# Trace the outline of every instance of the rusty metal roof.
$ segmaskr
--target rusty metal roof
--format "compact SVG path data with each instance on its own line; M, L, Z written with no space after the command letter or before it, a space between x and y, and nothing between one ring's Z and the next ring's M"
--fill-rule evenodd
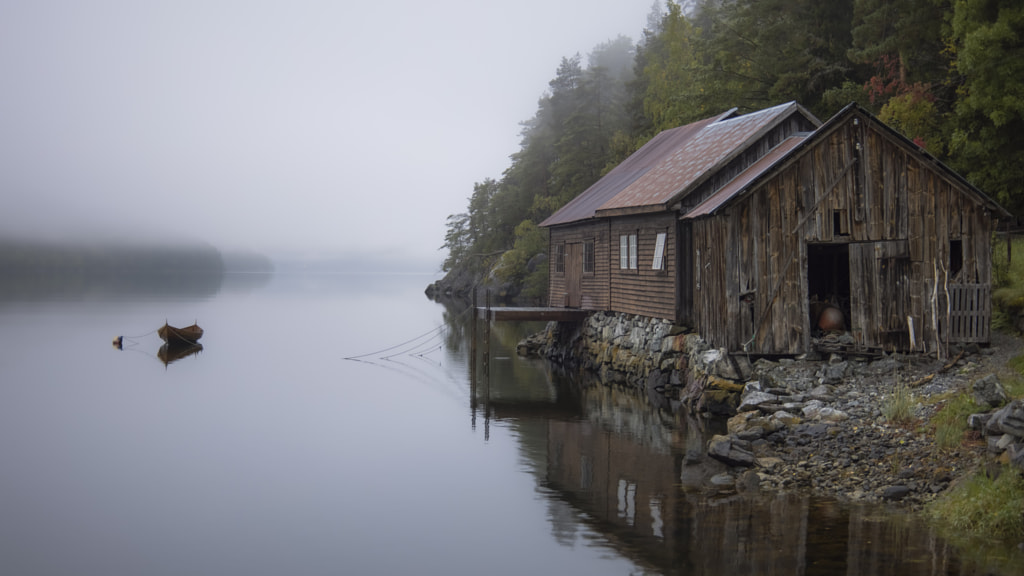
M669 155L682 147L708 126L729 116L734 113L734 109L717 116L661 132L582 193L566 204L542 222L540 226L544 227L570 223L593 218L600 207L628 187L634 182L660 163Z
M772 169L777 163L785 158L790 152L807 138L809 134L801 134L789 137L741 173L728 183L686 214L682 219L691 219L714 213L719 207L741 192L752 182L766 172Z
M694 137L686 140L683 145L674 150L656 166L646 172L598 208L598 212L606 211L621 213L643 208L664 209L671 202L684 195L745 149L747 145L792 112L801 108L795 103L791 102L760 111L709 123Z
M958 174L908 138L875 117L869 112L854 102L850 104L812 132L793 135L745 170L722 188L686 214L682 219L692 219L713 214L722 206L734 198L755 186L758 180L766 176L795 154L795 149L808 145L812 141L823 137L853 114L858 114L880 127L918 153L939 170L958 183L967 194L986 207L1004 217L1011 217L1008 211Z

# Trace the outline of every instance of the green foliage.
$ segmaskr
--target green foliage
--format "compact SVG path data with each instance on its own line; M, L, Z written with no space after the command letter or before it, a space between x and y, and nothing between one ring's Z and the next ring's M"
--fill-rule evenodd
M994 479L988 475L980 472L928 505L926 512L938 524L957 530L972 532L998 538L1018 538L1024 535L1024 482L1019 471L1006 466Z
M934 155L941 155L943 148L943 136L935 103L924 85L917 84L911 87L905 92L890 99L883 107L878 118L913 140L918 145L929 150Z
M992 295L993 309L993 327L999 329L1008 329L1015 328L1014 323L1016 318L1024 309L1024 251L1024 239L1020 238L1013 240L1008 254L1005 241L1001 241L997 238L993 243L992 257L994 290Z
M548 237L547 231L538 227L532 221L526 220L519 224L515 230L515 242L513 248L503 253L494 273L503 281L522 281L530 272L527 267L530 260L535 256L547 253ZM546 263L543 268L547 268Z
M522 285L522 297L535 301L541 301L545 299L547 291L549 269L546 258L539 262L534 259L546 254L548 245L548 231L537 226L531 221L525 220L515 228L515 242L513 248L503 253L494 270L495 277L503 282L513 282Z
M954 0L953 5L951 34L949 40L954 59L954 69L960 81L953 117L953 131L950 142L953 165L969 179L1017 214L1023 213L1024 207L1020 184L1024 181L1024 101L1024 26L1024 3L1008 0Z
M931 422L935 429L936 446L941 449L954 449L960 446L967 428L967 419L970 414L984 411L967 392L962 392L944 400L945 404L933 417Z

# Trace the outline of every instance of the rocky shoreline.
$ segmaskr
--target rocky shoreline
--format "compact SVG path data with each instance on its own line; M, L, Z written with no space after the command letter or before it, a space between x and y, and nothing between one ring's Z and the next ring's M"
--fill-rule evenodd
M944 362L928 356L892 354L873 359L835 354L771 360L731 356L709 348L694 334L683 334L669 324L598 313L577 329L556 325L520 344L520 354L541 356L562 365L589 371L606 385L629 386L647 394L658 405L673 412L702 413L705 417L728 416L728 433L712 436L703 450L688 450L683 482L685 488L724 493L754 490L807 493L853 501L889 501L917 509L967 475L981 468L997 474L1004 462L1024 467L1024 404L1019 400L997 412L999 379L1016 377L1006 363L1023 352L1020 337L995 333L990 347L973 346L954 351L956 362ZM990 413L972 417L972 427L955 448L940 449L931 420L953 397L965 392L990 396ZM897 423L882 413L900 383L907 386L912 397L907 418Z
M915 508L932 500L963 475L995 461L982 431L969 431L958 447L946 450L938 448L928 420L940 410L952 394L971 389L973 383L990 377L1005 366L1006 354L1020 353L1020 342L1006 337L999 348L976 349L943 371L945 364L925 357L895 355L870 362L849 361L834 355L827 361L790 360L755 362L754 378L745 387L737 415L728 420L728 435L717 436L709 442L709 455L730 465L728 474L740 482L746 467L757 472L760 489L784 492L798 491L857 501L898 501ZM882 413L898 382L912 383L932 376L928 382L910 390L913 400L912 412L906 422L892 422Z

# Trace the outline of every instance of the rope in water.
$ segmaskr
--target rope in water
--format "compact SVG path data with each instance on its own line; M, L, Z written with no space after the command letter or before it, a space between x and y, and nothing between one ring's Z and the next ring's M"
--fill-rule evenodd
M153 330L142 335L132 336L118 336L114 341L118 343L118 347L123 348L127 345L129 346L134 346L139 344L138 339L140 339L151 335L157 333L158 330Z
M357 360L371 356L375 356L411 345L411 347L383 356L380 358L387 359L402 355L411 355L422 354L435 349L440 348L440 346L435 346L434 341L443 336L446 331L450 329L447 323L425 333L395 345L383 349L368 353L346 357L345 360ZM457 320L474 310L471 306L456 316L453 320Z
M401 343L374 352L346 357L344 359L349 360L353 360L377 355L397 349L419 341L429 336L435 336L448 327L443 325L416 337ZM412 348L414 349L420 346L422 344L418 343ZM404 353L400 351L392 355L400 355Z

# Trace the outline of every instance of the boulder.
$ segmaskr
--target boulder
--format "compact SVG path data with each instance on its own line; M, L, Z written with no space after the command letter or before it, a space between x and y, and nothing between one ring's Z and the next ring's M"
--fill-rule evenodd
M724 487L733 487L736 482L735 478L727 472L721 473L713 476L709 479L709 483L713 486L721 488Z
M816 419L819 415L822 409L825 407L823 402L815 399L806 403L802 409L803 417L809 419Z
M742 440L751 441L756 440L765 436L766 432L764 428L760 426L752 426L754 427L749 427L737 434L737 437Z
M1017 399L996 411L989 420L985 427L987 433L991 435L1000 434L1010 434L1018 438L1024 439L1024 400Z
M995 374L990 374L975 381L972 385L972 395L975 401L982 407L994 408L1003 405L1008 401L1008 397L1004 388L999 381Z
M967 422L970 429L977 430L984 430L988 422L993 415L989 413L976 413L968 416Z
M741 475L736 484L738 490L747 493L755 493L759 491L760 487L760 478L757 472L752 470L748 470Z
M835 389L831 386L826 384L822 384L809 391L808 396L813 400L817 400L823 402L828 402L833 400L835 396Z
M825 406L819 412L817 418L824 422L838 422L847 420L850 417L846 413L833 407Z
M888 500L899 500L903 498L911 492L909 487L901 485L894 486L890 486L883 491L882 498Z
M704 391L701 396L699 405L701 409L711 414L726 416L731 416L737 413L738 394L718 389L709 389Z
M742 466L749 467L754 465L755 461L754 455L749 448L750 443L722 435L714 435L708 444L708 455L713 458L730 466Z
M747 411L738 413L734 416L728 419L727 424L727 429L730 434L738 434L750 427L750 420L759 416L759 411Z
M1010 463L1024 471L1024 443L1017 443L1015 444L1011 444L1007 449L1006 454L1008 455Z
M848 363L844 361L834 364L828 364L822 368L820 379L823 385L834 385L841 384L846 376L847 373Z
M740 405L737 408L737 412L744 412L757 409L757 407L763 404L770 404L778 402L778 396L764 392L756 391L750 391L743 394Z
M772 414L772 419L780 423L786 427L792 427L801 423L801 419L795 415L784 411L779 411Z

